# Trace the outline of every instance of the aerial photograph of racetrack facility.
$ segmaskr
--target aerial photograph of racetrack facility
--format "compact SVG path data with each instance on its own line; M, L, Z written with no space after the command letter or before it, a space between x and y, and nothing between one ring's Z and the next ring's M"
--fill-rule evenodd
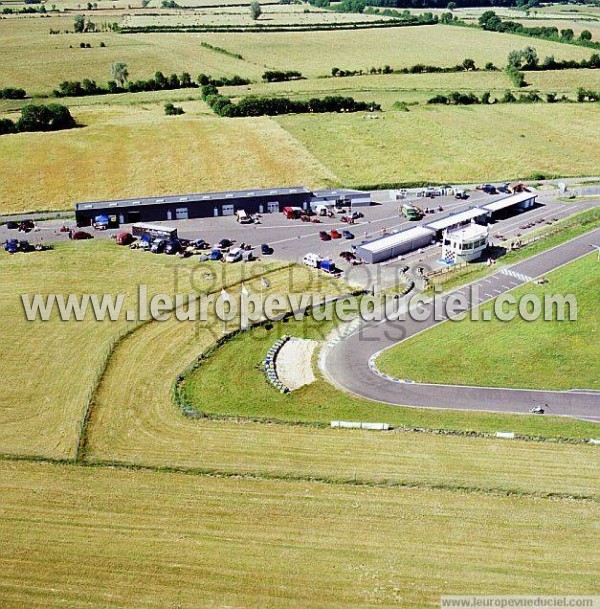
M0 0L0 609L238 609L600 607L600 0Z

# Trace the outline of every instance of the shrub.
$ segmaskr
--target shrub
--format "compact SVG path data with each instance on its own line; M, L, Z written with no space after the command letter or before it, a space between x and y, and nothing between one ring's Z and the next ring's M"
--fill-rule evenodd
M164 105L164 110L166 115L171 116L175 116L184 114L184 110L180 107L176 107L171 103L169 102Z
M26 96L26 92L24 89L20 88L7 87L7 88L0 89L0 99L14 100L19 99L24 99Z

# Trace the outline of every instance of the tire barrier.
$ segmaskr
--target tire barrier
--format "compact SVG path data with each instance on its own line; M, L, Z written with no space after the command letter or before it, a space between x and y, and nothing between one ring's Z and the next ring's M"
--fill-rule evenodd
M276 359L281 349L284 345L291 337L288 335L283 335L280 339L279 338L268 351L263 362L263 368L267 381L276 389L283 394L289 393L290 389L282 383L278 376L276 366Z

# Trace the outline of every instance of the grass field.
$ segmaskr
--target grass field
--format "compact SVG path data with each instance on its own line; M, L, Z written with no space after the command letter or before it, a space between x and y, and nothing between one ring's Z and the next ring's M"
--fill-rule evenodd
M239 7L220 7L185 13L179 12L175 14L137 14L125 16L122 26L129 27L165 26L171 27L201 25L220 25L254 27L258 25L268 26L293 24L307 26L313 26L319 24L336 24L379 21L388 19L381 16L353 13L340 13L302 5L275 5L262 6L262 14L257 21L252 20L247 6Z
M415 107L409 112L387 112L377 120L366 120L363 115L296 115L228 120L206 115L206 106L200 101L183 101L187 114L181 117L165 117L162 107L151 95L148 101L137 104L74 106L73 115L85 128L53 133L27 133L0 137L0 154L4 161L0 170L0 213L11 213L29 210L68 209L77 201L236 188L279 186L285 184L305 184L312 187L341 185L356 186L398 183L500 180L534 175L592 175L597 171L596 142L599 135L595 105L517 105L447 108ZM565 124L570 129L565 145L558 145L565 137Z
M507 179L517 176L524 178L538 172L550 176L595 175L598 163L593 153L598 135L597 106L592 105L508 105L488 107L435 108L427 107L414 108L408 113L387 113L378 120L365 120L362 115L309 116L280 116L275 120L291 133L325 166L335 167L338 179L346 185L361 185L410 182L444 183ZM568 124L568 145L558 145L563 139Z
M438 607L440 594L503 594L598 594L597 573L600 557L593 545L581 552L582 541L594 539L598 508L597 502L493 497L454 492L343 487L322 484L199 477L180 474L0 462L0 489L3 498L0 519L1 558L0 603L7 609L19 607L177 607L182 609L223 606L248 607Z
M88 393L94 382L112 340L129 327L126 322L97 322L90 318L83 322L61 322L56 316L49 322L25 322L20 299L20 293L125 293L132 307L137 301L137 283L148 285L148 293L173 293L175 277L173 263L177 263L179 290L187 294L193 287L199 290L212 286L212 279L206 280L196 271L197 263L150 255L118 248L111 242L96 242L58 245L54 251L9 257L2 251L0 266L3 280L0 289L0 300L3 313L0 323L2 342L5 352L0 369L0 453L31 454L57 458L68 458L74 455ZM233 283L239 280L241 269L231 267L227 276L215 279L214 290L223 282ZM258 272L278 267L261 263L253 271ZM214 268L221 273L220 265Z
M194 77L201 72L216 75L239 75L258 80L266 68L295 69L310 77L329 75L333 67L344 69L367 69L388 64L395 68L417 64L448 65L459 63L468 55L481 67L489 60L500 66L505 65L509 51L525 47L528 41L521 37L446 26L403 27L378 30L309 32L201 34L123 34L111 33L49 35L49 29L73 30L73 18L60 15L45 19L33 18L0 20L0 38L3 44L3 60L0 69L0 82L5 86L21 86L31 93L49 92L64 80L91 78L103 83L110 78L110 66L117 61L127 62L131 79L148 78L159 69L166 73L189 71ZM553 54L559 59L589 57L590 50L575 46L536 40L534 45L541 56ZM235 59L200 46L203 41L242 55L244 60ZM91 15L98 22L116 20L113 16ZM80 49L79 42L90 42L94 48ZM100 49L101 41L107 45Z
M600 389L600 354L594 339L600 328L600 319L597 308L597 297L600 286L596 256L590 255L548 275L548 284L543 286L528 284L513 291L517 299L526 294L534 294L540 297L553 294L574 294L577 299L577 322L538 321L528 322L517 316L513 322L505 323L495 319L487 323L467 322L444 323L430 331L407 341L383 353L377 362L381 370L398 377L437 383L486 385L490 386L558 389ZM460 353L460 357L451 357L455 353Z
M334 175L317 161L275 122L267 118L245 119L232 121L192 114L179 117L166 117L160 105L151 103L148 107L84 108L74 111L75 118L88 127L64 132L17 134L0 138L0 156L4 159L0 171L0 212L7 213L27 210L68 209L77 201L211 190L303 184L311 186L322 186L336 182Z

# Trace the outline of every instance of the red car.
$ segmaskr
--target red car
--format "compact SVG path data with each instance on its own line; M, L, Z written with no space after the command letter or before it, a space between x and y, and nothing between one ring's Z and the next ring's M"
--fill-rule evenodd
M323 241L327 241L331 240L331 238L330 234L325 231L320 231L319 234L319 238Z
M341 233L334 229L333 228L330 232L330 235L332 239L339 239L342 237Z

